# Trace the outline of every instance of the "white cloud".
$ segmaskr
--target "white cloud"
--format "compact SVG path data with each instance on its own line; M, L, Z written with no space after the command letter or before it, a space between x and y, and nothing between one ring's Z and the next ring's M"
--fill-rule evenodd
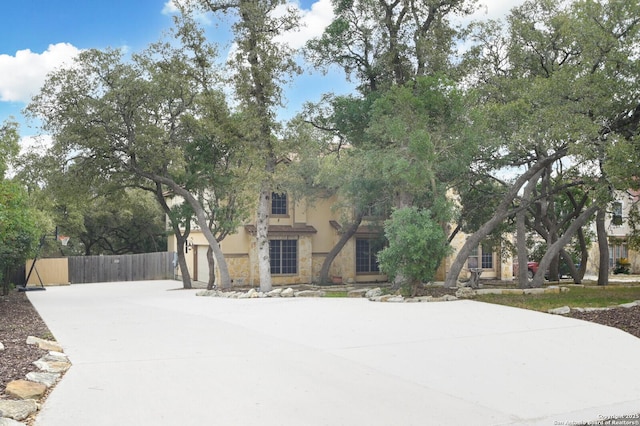
M478 4L478 10L470 17L475 20L501 19L506 17L513 8L522 4L526 0L480 0Z
M163 9L162 10L162 14L167 15L171 15L179 12L179 11L176 5L173 0L168 0L164 5Z
M44 154L47 150L51 148L53 144L53 138L49 135L39 135L37 136L25 136L20 139L20 154L23 155L31 152L39 155Z
M284 11L287 7L296 9L301 17L301 28L296 31L292 31L279 37L278 41L283 43L295 49L302 47L309 40L315 37L319 37L334 18L333 7L330 0L319 0L311 5L311 9L301 9L298 3L291 2L281 7L282 9L280 12L284 13Z
M17 51L14 57L6 54L0 54L0 73L3 77L0 81L0 101L15 102L28 102L33 95L37 93L44 82L47 74L66 63L70 63L73 58L80 53L79 49L68 43L59 43L54 45L50 45L46 51L41 53L35 53L28 49Z
M167 0L165 3L161 12L163 14L169 16L180 13L180 10L177 5L180 3L180 0ZM212 24L211 20L206 13L198 12L194 14L194 19L199 22L207 26Z

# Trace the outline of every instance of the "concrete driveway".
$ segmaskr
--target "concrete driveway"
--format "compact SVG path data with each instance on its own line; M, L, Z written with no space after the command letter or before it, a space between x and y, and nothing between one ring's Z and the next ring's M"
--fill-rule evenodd
M180 283L173 281L91 284L55 287L27 294L74 365L50 395L36 421L36 426L73 426L292 425L479 425L566 424L640 412L640 340L616 329L553 315L469 301L410 304L375 303L362 299L252 299L236 300L196 297L194 291L178 290Z

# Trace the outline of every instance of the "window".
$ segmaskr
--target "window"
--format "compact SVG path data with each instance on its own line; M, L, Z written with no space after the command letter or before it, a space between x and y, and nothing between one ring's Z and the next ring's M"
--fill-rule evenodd
M609 243L609 267L611 268L615 267L618 260L622 258L628 258L628 248L626 243L622 243L618 242L619 243Z
M494 265L493 258L493 248L488 244L482 244L482 246L481 265L482 269L493 269Z
M367 218L371 218L380 219L388 217L388 210L386 205L382 203L374 203L376 204L371 204L364 207L359 211L363 213L363 217Z
M612 224L615 226L621 226L623 223L622 202L614 202L612 206L613 210L612 215Z
M270 254L270 260L271 274L275 275L286 274L297 274L297 240L270 240L269 244Z
M287 193L278 193L272 192L272 196L271 201L272 199L271 214L274 215L288 215L287 206Z
M480 267L482 269L494 269L494 260L493 249L490 244L484 243L479 247L474 248L468 258L467 265L468 269L475 269Z
M379 273L379 267L376 254L379 250L375 241L366 239L356 239L356 273Z
M478 247L475 247L472 251L468 258L467 265L468 269L474 269L478 268L479 262L478 263L478 258L479 252Z

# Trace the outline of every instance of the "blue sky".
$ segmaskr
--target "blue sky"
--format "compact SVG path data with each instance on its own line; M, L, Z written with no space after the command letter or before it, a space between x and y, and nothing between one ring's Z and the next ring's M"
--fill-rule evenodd
M160 38L163 31L171 27L171 4L166 0L5 0L2 6L2 25L0 29L0 122L13 115L21 125L21 136L28 137L34 135L38 129L28 127L21 113L31 96L37 93L47 73L72 59L80 50L90 48L123 47L132 52L139 51ZM287 107L281 114L282 118L287 118L299 111L304 101L316 101L326 92L346 93L352 89L340 72L328 74L308 71L297 79L286 89ZM304 32L290 38L291 43L300 44L309 37L320 34L331 18L331 0L304 0L296 4L300 9L306 26ZM485 6L482 10L483 16L500 17L513 6L524 0L480 0ZM223 29L211 26L209 35L216 41L227 41L230 35Z

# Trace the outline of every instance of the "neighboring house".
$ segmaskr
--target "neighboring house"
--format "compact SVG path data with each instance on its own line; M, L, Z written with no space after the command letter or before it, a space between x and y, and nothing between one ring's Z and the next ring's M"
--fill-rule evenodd
M336 202L335 198L319 199L311 203L293 200L286 194L273 193L269 231L272 279L274 285L300 284L318 282L322 265L328 253L340 239L344 221L343 214L332 208ZM381 248L382 229L372 211L363 221L356 234L348 242L333 262L329 275L332 279L346 283L385 282L388 277L379 271L375 253ZM238 229L237 233L227 236L220 244L226 260L234 285L259 286L259 276L254 223L248 223ZM468 261L468 268L483 268L482 278L490 278L508 280L513 279L511 259L501 259L498 255L499 251L483 245L476 250ZM192 279L207 282L209 273L206 255L208 244L202 233L194 226L189 237L189 245L186 255ZM453 259L453 255L444 261L438 272L436 279L443 280ZM453 240L454 253L464 243L465 235L460 234ZM175 237L169 239L169 251L177 251Z
M618 260L622 258L628 259L631 263L630 268L631 273L640 273L640 254L628 248L628 239L631 232L628 222L630 210L639 208L637 201L640 194L631 192L617 192L616 199L611 205L611 209L608 213L605 222L605 228L608 236L609 250L609 270L612 271L615 267ZM589 261L587 267L587 273L597 274L599 267L598 263L599 253L597 242L594 242L589 252ZM595 235L595 224L592 230Z

